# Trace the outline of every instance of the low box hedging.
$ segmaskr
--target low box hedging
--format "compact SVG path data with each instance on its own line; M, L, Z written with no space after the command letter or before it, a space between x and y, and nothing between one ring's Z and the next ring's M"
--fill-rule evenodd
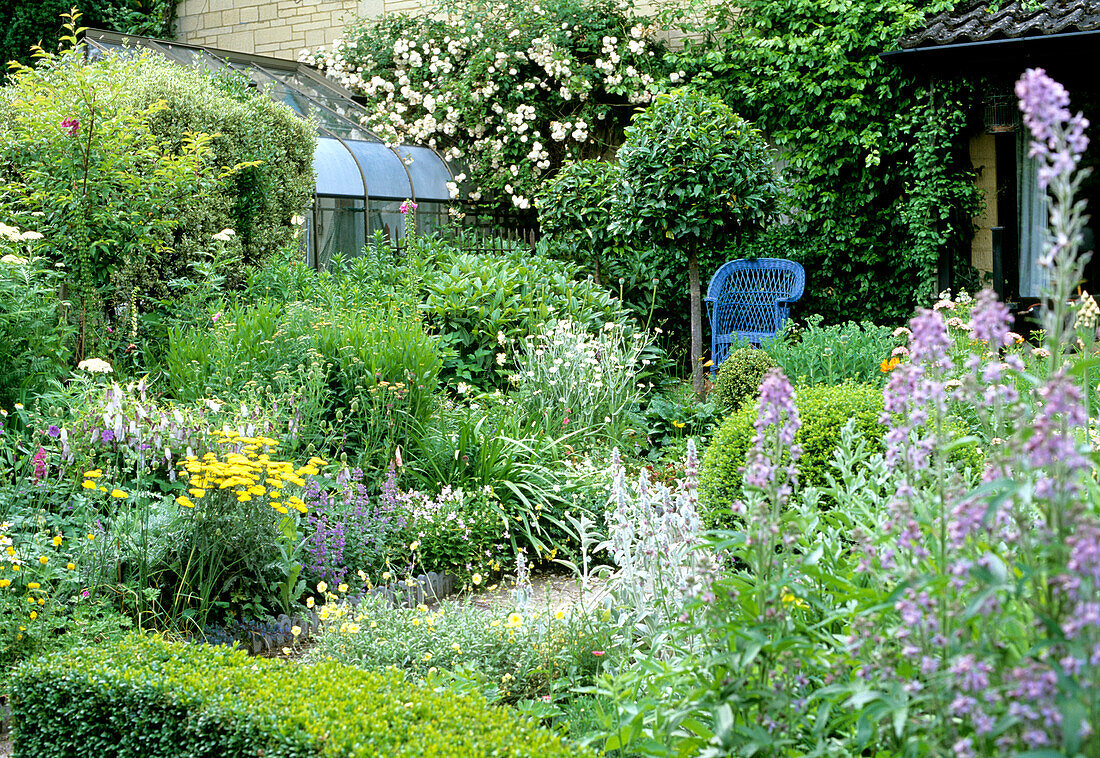
M369 672L329 662L304 665L279 660L251 658L241 651L217 646L169 642L159 637L135 634L109 645L57 654L24 664L17 672L13 687L14 758L105 756L121 758L175 758L259 756L266 758L409 756L467 757L486 756L587 756L594 755L508 709L489 706L482 697L439 691L406 681L400 671Z

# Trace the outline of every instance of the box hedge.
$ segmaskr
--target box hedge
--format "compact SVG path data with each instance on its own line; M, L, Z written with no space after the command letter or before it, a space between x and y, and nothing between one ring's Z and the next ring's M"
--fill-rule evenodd
M368 672L330 662L302 665L280 660L249 658L244 652L223 647L169 642L159 637L133 634L113 644L52 655L20 666L13 684L14 758L47 758L89 755L146 758L263 756L267 758L402 756L586 756L594 754L506 708L490 707L482 697L439 691L406 681L400 671Z
M866 439L868 453L882 452L884 428L878 421L883 409L882 391L877 386L859 384L798 386L795 399L802 422L795 439L804 451L798 466L800 484L824 486L836 445L840 442L842 429L850 419L855 420L855 432ZM700 502L707 520L715 524L726 524L730 516L729 505L742 494L742 472L754 435L754 423L758 410L755 403L749 402L728 417L714 436L705 454L700 481Z

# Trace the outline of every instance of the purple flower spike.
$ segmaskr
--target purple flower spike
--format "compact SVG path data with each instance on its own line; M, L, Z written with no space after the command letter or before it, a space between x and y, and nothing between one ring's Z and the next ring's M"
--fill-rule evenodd
M1030 147L1030 156L1039 158L1041 165L1038 176L1039 187L1045 189L1055 177L1068 174L1075 168L1090 142L1085 132L1089 124L1082 114L1071 115L1069 108L1069 96L1064 87L1046 75L1045 71L1041 68L1027 70L1017 83L1015 90L1019 100L1024 122L1034 138Z
M1009 332L1012 321L1012 316L1007 306L999 301L995 293L989 289L983 289L977 296L975 305L971 314L971 333L974 338L985 342L994 350L1010 344Z

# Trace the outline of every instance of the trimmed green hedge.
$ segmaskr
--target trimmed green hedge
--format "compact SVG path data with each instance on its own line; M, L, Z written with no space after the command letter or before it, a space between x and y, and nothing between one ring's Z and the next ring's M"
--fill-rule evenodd
M714 399L725 413L736 411L747 401L755 399L758 395L761 382L769 369L777 366L775 359L764 350L750 348L734 349L722 363L717 374L714 391Z
M799 485L826 485L826 476L843 428L850 419L855 419L857 433L867 440L867 449L870 454L882 451L885 428L878 421L883 409L882 391L876 386L859 384L800 386L795 389L795 401L802 422L795 439L804 450L799 465ZM725 524L730 517L729 505L742 494L742 472L754 434L753 424L757 415L757 404L747 402L724 422L712 439L705 455L700 480L700 503L706 518L712 523Z
M368 672L329 662L306 666L278 660L249 658L244 652L223 647L169 642L159 637L134 634L114 644L57 654L22 665L13 683L13 722L15 726L15 758L99 756L147 758L264 756L268 758L411 756L465 757L488 756L594 756L509 709L488 706L481 696L439 692L407 682L399 671Z

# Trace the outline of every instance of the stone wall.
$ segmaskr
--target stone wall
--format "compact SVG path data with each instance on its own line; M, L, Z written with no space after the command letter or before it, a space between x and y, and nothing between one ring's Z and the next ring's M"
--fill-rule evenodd
M378 16L390 13L414 12L428 5L424 0L179 0L177 11L176 39L183 43L294 60L303 48L315 48L329 45L341 32L348 17L353 15ZM637 4L639 12L649 15L657 9L651 0L643 0ZM681 35L669 35L674 45Z
M340 33L348 17L356 14L375 15L414 10L420 5L419 0L179 0L177 11L176 39L183 43L207 46L231 51L257 54L293 60L303 48L314 48L330 44Z

